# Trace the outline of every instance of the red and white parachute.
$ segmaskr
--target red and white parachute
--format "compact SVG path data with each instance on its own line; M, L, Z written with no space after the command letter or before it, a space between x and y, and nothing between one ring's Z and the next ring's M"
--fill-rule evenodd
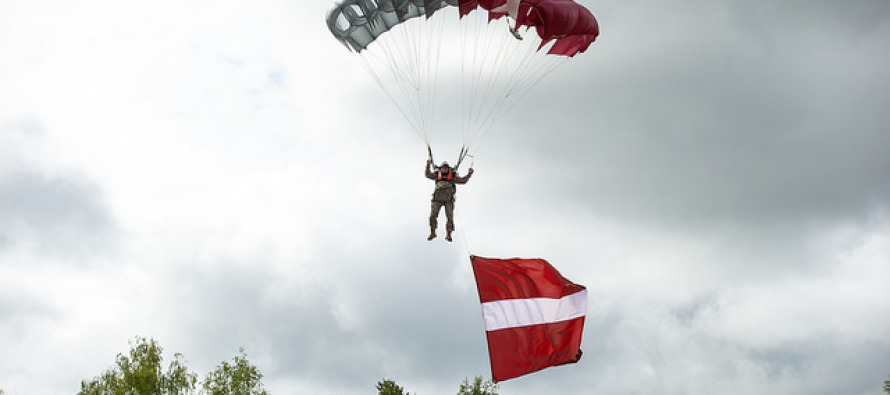
M327 24L333 36L352 51L406 118L415 132L429 147L436 130L461 130L462 154L477 148L491 127L521 96L564 61L586 50L599 34L598 23L589 10L571 0L339 0L327 14Z

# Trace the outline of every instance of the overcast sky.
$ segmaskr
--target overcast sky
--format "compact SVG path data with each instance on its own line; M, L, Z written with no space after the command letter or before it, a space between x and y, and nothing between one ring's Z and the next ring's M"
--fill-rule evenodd
M580 362L500 383L501 394L879 394L890 369L890 3L885 0L830 1L654 0L583 0L602 25L597 43L550 75L497 124L476 157L474 178L459 189L456 242L426 241L431 182L421 175L427 150L350 53L331 36L323 20L330 1L229 0L35 1L0 0L0 386L8 395L76 393L80 383L108 369L136 335L157 339L169 362L178 351L201 376L244 348L274 394L373 394L376 382L386 377L421 395L455 394L462 378L489 374L486 342L468 256L546 258L569 279L588 287L590 300Z

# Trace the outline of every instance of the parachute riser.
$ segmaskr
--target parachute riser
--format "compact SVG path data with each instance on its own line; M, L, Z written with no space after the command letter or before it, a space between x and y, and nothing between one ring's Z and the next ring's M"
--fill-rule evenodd
M473 156L468 154L469 152L469 147L463 146L460 151L456 165L451 168L455 171L457 171L465 158L469 156L471 159L470 169L473 167L474 160ZM433 153L430 145L427 145L428 151L428 157L431 163L432 162L434 167L438 169L440 167L435 164Z

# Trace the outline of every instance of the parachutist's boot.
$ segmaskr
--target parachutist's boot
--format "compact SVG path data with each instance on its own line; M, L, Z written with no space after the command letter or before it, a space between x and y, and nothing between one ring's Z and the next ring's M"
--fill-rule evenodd
M432 228L430 234L427 239L429 241L430 241L437 237L436 233L435 228Z
M447 231L445 238L448 242L451 242L452 240L451 231Z

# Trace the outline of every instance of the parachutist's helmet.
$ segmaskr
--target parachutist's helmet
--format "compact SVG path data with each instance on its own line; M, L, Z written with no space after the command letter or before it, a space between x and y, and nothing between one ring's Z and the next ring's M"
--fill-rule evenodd
M441 166L439 167L441 168L450 169L450 167L448 163L447 162L443 162Z

